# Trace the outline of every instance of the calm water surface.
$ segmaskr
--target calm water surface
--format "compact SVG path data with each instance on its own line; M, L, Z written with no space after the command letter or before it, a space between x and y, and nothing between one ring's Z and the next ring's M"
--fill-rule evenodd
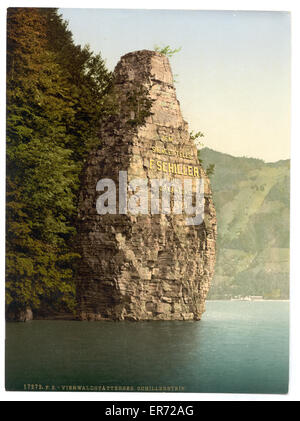
M101 385L133 386L136 391L139 386L182 386L185 392L228 393L287 393L288 385L288 366L289 302L260 302L216 301L207 303L207 310L200 322L175 321L149 322L87 322L65 321L35 321L24 323L6 323L6 390L24 390L24 384L54 385L59 391L63 385L84 385L88 386Z

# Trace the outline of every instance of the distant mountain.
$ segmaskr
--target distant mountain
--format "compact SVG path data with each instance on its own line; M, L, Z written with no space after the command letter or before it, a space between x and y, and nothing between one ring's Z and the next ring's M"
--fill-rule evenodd
M214 202L216 207L218 227L217 258L215 274L208 299L216 299L227 298L242 295L261 295L267 299L287 299L289 295L289 202L290 180L290 160L283 160L273 163L266 163L262 160L243 157L235 157L212 150L204 147L199 153L205 169L211 164L215 164L215 173L210 176Z

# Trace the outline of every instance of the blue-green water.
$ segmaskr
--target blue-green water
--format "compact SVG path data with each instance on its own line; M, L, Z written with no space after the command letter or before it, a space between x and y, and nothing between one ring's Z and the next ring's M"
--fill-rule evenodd
M130 387L135 391L140 390L141 386L151 386L153 391L166 386L180 387L180 391L188 392L225 393L287 393L288 385L288 358L289 302L261 302L217 301L207 303L207 310L200 322L167 321L143 322L108 322L44 321L35 321L24 323L7 323L6 332L6 390L21 390L25 388L66 390L65 386L79 385L88 386L116 386L117 391L122 386Z

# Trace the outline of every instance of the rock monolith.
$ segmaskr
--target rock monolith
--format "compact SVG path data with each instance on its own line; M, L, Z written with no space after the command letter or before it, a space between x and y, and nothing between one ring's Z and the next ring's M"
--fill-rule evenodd
M183 119L173 83L173 77L168 58L158 52L143 50L124 55L116 66L114 73L114 100L118 106L115 114L104 120L99 130L99 147L92 151L87 161L82 178L79 206L77 247L81 257L76 281L79 320L199 320L205 309L205 301L214 271L216 239L216 217L209 180L197 157L197 149L189 133L188 125ZM128 204L135 192L120 183L120 172L126 175L128 183L135 179L146 179L149 183L153 179L172 181L203 179L204 191L204 218L200 224L188 225L186 213L175 214L170 204L170 212L151 213L151 197L149 192L149 213L135 213L128 212ZM113 180L116 186L116 213L98 214L97 201L102 192L97 189L97 182L104 179ZM170 198L175 190L171 185L170 189L162 187L160 192L169 191ZM126 199L120 196L126 191Z

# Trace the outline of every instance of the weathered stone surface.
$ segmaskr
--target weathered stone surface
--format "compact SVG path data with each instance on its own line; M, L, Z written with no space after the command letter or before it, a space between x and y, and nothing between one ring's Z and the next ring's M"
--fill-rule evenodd
M205 308L205 300L213 274L215 261L216 219L209 182L197 158L197 151L190 137L187 123L183 120L173 84L173 78L168 59L160 53L144 50L128 54L122 57L115 70L115 90L120 106L120 112L102 125L100 132L101 146L90 154L83 176L79 207L77 245L82 256L77 276L78 318L82 320L199 320ZM119 171L128 171L128 181L137 178L165 178L169 180L191 178L188 166L198 168L199 174L205 181L205 218L201 225L186 225L186 215L163 214L151 215L112 214L98 215L96 209L96 200L100 193L95 191L98 180L105 178L113 179L118 187ZM151 115L146 118L144 126L133 126L129 123L136 118L136 111L126 107L126 99L136 88L141 86L147 89L152 102ZM182 164L180 171L188 174L174 174L167 164ZM160 172L155 165L157 161L167 162ZM167 151L177 151L177 156Z
M23 322L29 321L33 320L33 313L31 309L32 308L27 307L27 308L23 310L19 310L8 312L6 316L6 319L10 321Z

